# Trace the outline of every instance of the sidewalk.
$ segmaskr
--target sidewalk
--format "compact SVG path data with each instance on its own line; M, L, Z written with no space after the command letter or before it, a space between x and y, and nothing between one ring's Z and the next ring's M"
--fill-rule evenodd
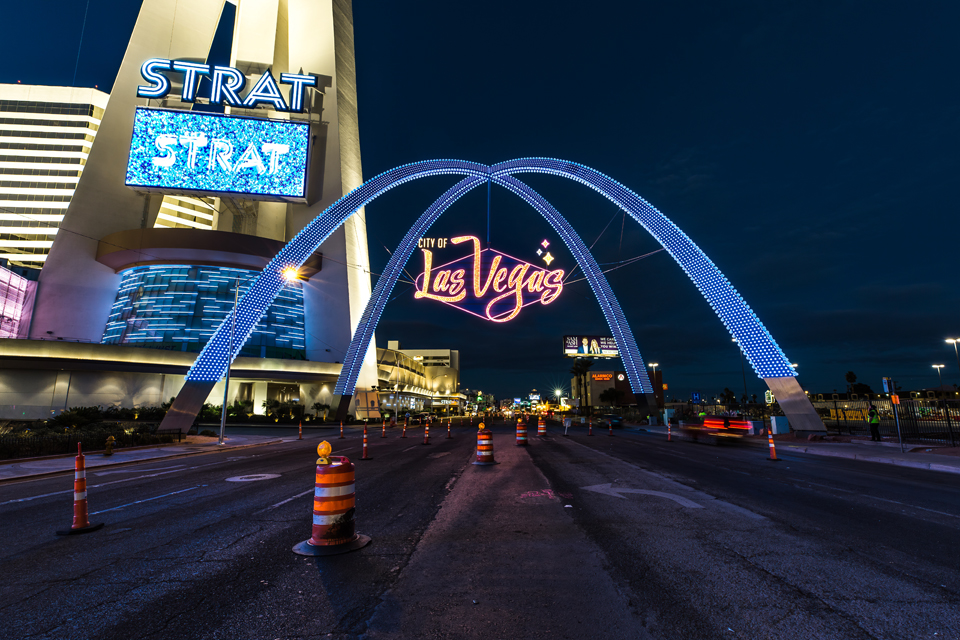
M85 468L89 470L94 468L124 466L160 460L175 459L193 455L242 449L249 447L283 442L290 439L273 436L246 436L232 435L225 439L225 443L222 447L218 445L218 438L190 437L190 441L174 445L116 449L111 457L104 457L101 452L85 454ZM0 483L13 480L49 476L73 472L75 468L75 455L62 455L0 461Z
M905 451L901 453L898 442L875 443L868 440L863 440L846 443L795 440L789 435L774 437L776 447L780 451L850 459L951 473L960 474L960 456L926 452L940 447L904 444ZM639 432L643 431L666 435L666 425L644 426L628 424L626 430ZM749 436L743 439L752 446L767 448L767 436Z

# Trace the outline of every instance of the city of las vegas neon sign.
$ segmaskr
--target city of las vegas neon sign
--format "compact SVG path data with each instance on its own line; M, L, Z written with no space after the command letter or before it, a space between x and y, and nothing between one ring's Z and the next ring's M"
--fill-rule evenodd
M433 266L433 251L423 248L424 271L417 277L415 299L427 298L445 303L489 321L506 322L516 317L525 306L537 303L546 305L552 303L563 290L564 271L560 269L548 270L489 248L481 250L479 238L472 236L451 237L448 244L472 243L472 253L440 266Z

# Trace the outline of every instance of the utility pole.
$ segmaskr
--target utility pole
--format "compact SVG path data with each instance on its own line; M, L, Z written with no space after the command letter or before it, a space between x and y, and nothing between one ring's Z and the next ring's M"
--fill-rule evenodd
M233 358L233 350L236 321L236 312L238 307L239 291L239 279L237 277L235 293L235 305L232 311L232 317L228 358L228 363L224 379L224 393L222 406L220 431L218 445L224 445L225 423L226 422L229 382L230 378L230 369Z

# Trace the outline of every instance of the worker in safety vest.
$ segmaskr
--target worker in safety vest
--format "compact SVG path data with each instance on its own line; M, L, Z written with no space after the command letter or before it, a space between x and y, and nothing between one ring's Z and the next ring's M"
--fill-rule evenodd
M705 419L707 415L706 411L702 409L698 415L699 421L700 419L701 424L705 422Z
M872 441L880 442L881 438L879 433L880 419L879 412L874 405L871 404L867 413L871 436Z

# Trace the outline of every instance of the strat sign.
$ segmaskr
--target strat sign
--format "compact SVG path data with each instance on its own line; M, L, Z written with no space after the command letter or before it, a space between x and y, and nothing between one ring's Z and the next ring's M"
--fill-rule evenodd
M126 185L144 190L166 193L240 194L253 198L305 202L307 163L310 139L309 124L301 121L260 119L189 111L154 109L139 107L136 111L125 181Z
M147 98L161 98L170 94L171 82L165 73L180 75L182 86L180 100L189 103L196 102L201 77L209 78L210 89L208 97L210 104L252 109L261 104L267 104L277 111L302 112L304 104L303 95L306 88L317 87L317 75L280 73L280 83L289 85L288 100L285 100L277 82L268 69L242 99L240 95L246 84L246 76L239 70L233 67L210 65L181 60L149 59L140 67L141 76L150 84L138 87L137 96Z
M415 298L427 298L440 301L487 320L498 322L506 322L516 317L524 306L536 303L551 304L563 290L564 271L545 269L488 248L481 250L479 239L471 235L450 238L449 244L471 243L472 252L466 256L440 266L433 266L433 251L423 248L424 270L417 278Z

